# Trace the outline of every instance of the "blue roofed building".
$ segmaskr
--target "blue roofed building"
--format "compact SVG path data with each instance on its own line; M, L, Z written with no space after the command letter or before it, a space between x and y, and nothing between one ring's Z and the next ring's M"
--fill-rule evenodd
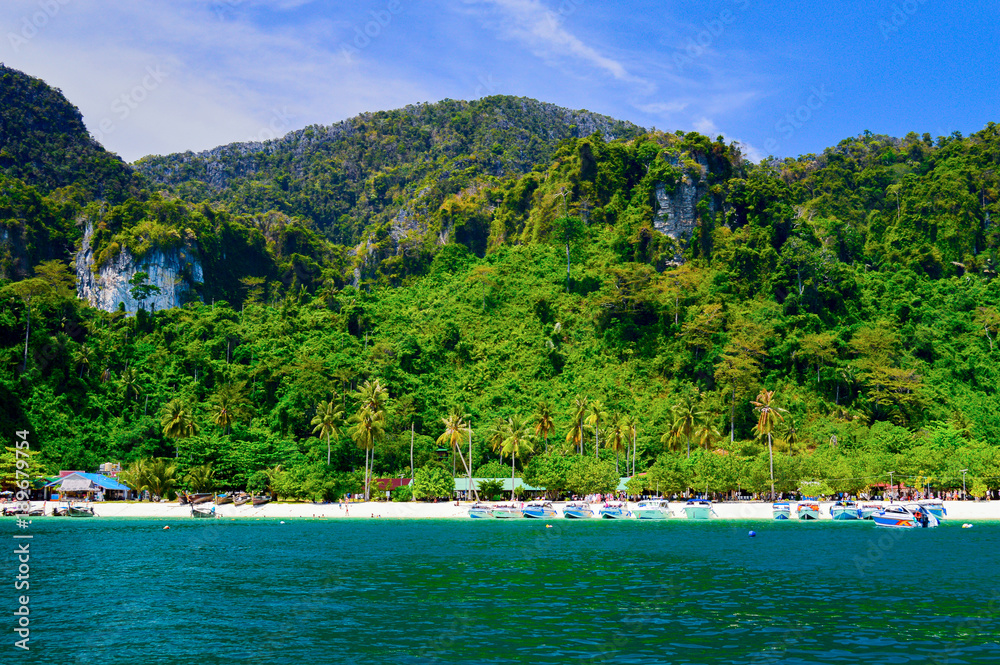
M46 485L50 491L58 491L61 499L70 496L95 500L126 500L131 490L125 485L114 479L102 474L73 471Z

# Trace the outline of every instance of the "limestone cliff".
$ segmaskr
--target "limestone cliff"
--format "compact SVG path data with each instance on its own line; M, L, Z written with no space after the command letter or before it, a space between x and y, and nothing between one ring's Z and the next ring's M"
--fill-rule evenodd
M128 282L140 271L148 274L147 283L160 289L160 293L151 296L142 303L145 310L158 311L180 306L197 297L193 292L194 285L203 282L203 273L201 265L191 248L151 251L137 261L126 248L95 272L93 251L91 241L93 230L92 225L88 224L80 251L76 254L76 267L78 296L88 301L93 307L107 311L115 311L123 303L126 313L138 312L139 304L129 292L132 287Z
M667 192L664 184L658 185L655 191L658 207L654 221L654 228L661 233L677 240L684 241L690 239L697 224L698 217L697 204L708 192L707 174L709 165L703 156L697 155L695 160L699 168L685 168L682 177L672 192ZM714 201L709 197L709 211L715 211ZM678 162L674 160L672 165L677 166Z

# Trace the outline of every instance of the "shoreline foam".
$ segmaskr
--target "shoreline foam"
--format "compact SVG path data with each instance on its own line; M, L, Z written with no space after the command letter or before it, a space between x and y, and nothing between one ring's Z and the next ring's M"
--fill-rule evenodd
M431 503L413 502L362 502L345 504L331 503L318 504L306 503L269 503L262 506L224 504L216 507L217 517L226 519L315 518L331 519L354 518L422 519L467 518L472 501ZM176 503L126 502L95 502L95 516L104 517L171 519L188 519L191 514L190 506ZM771 502L720 502L712 504L716 515L711 519L738 520L772 520ZM1000 520L1000 502L972 501L944 501L948 520ZM683 501L670 501L670 507L675 519L684 519ZM823 501L820 508L821 520L830 520L830 507L835 502ZM43 503L47 517L53 508L64 503L51 501ZM553 502L560 520L566 502ZM32 509L44 508L42 501L31 502ZM871 501L866 503L886 505L890 502ZM629 509L634 508L637 502L628 502Z

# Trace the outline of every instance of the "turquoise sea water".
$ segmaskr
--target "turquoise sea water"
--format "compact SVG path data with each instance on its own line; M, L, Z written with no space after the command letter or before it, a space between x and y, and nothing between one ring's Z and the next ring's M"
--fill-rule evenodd
M893 532L876 529L871 523L556 521L438 520L236 521L73 519L36 519L31 527L31 652L14 650L11 618L0 662L200 664L215 663L724 663L729 664L1000 663L1000 524L979 523L971 530L950 523L937 529ZM18 596L10 582L3 600L9 618ZM14 523L3 519L0 527L13 544ZM15 575L16 556L8 555L9 580Z

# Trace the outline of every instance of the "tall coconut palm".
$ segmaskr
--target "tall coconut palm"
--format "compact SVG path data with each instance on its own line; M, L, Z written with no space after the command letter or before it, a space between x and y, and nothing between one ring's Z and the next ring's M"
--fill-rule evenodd
M579 454L583 455L583 440L585 433L586 422L589 406L589 402L588 398L581 396L577 396L574 400L571 426L566 438L567 443L573 444L574 449L579 446Z
M697 424L693 437L697 444L703 447L707 450L710 449L712 444L722 436L715 426L706 418Z
M80 346L78 350L74 354L73 358L74 362L80 370L80 378L82 378L85 373L89 375L89 371L94 357L94 353L91 347L85 344Z
M600 429L604 422L608 420L608 415L604 408L603 403L599 400L595 400L589 405L588 414L586 418L586 424L594 431L595 437L595 459L599 459L599 443Z
M193 421L192 409L179 399L173 399L165 405L161 415L160 423L162 427L162 432L164 436L175 440L175 458L178 454L177 440L189 437L198 433L198 425Z
M503 447L504 452L511 455L511 500L514 501L514 471L516 458L523 458L524 454L533 452L533 435L529 422L520 416L515 415L508 419Z
M376 378L374 381L366 380L357 390L352 396L358 401L359 406L366 407L374 414L380 414L384 416L389 398L389 394L387 388L382 384L380 379Z
M445 429L444 433L436 440L439 445L447 445L451 448L458 451L461 460L468 474L469 487L473 493L475 500L479 500L478 491L472 482L471 459L467 462L462 451L462 446L467 440L471 440L472 431L467 422L464 415L460 414L457 410L453 410L449 416L442 419Z
M616 473L620 474L620 451L627 448L630 443L627 432L623 427L623 422L621 418L616 418L612 417L610 420L610 426L606 429L605 446L615 451L616 457Z
M774 391L760 390L756 400L752 402L754 408L758 415L758 419L754 429L758 436L767 436L770 464L771 500L773 501L775 496L774 481L772 437L772 433L776 425L784 419L780 412L784 411L773 404Z
M369 466L369 452L374 450L376 442L383 440L385 435L384 424L384 417L372 412L367 406L363 406L359 412L350 417L350 421L356 425L350 430L350 435L357 445L365 450L365 501L370 499L370 486L371 474Z
M684 439L683 434L672 424L670 428L661 436L660 442L666 449L672 452L679 448Z
M623 415L619 422L619 426L625 436L627 444L631 444L632 453L631 454L631 467L629 475L634 476L636 472L636 450L637 438L638 420L636 416L632 415Z
M507 421L500 417L496 417L488 427L486 435L486 440L492 452L499 453L501 464L503 455L503 444L505 437L505 432Z
M682 401L672 407L674 418L673 429L677 431L679 435L685 438L687 442L687 457L690 458L691 442L695 432L704 421L708 413L700 410L698 403L693 396L687 395Z
M551 407L548 402L542 401L537 405L535 413L533 416L535 435L544 438L546 452L548 452L548 437L555 429Z
M343 422L343 412L333 399L328 402L322 401L317 405L316 414L310 424L314 425L313 433L316 433L321 438L325 437L328 449L327 466L330 466L331 456L331 439L332 435L341 436L341 426Z
M138 398L140 391L138 374L134 367L128 367L121 373L120 382L123 394L126 400L133 398Z
M215 425L221 428L228 434L233 423L237 421L246 415L246 408L243 393L245 386L245 382L226 385L220 388L212 398L213 414L212 420Z
M358 400L361 411L355 415L360 416L362 411L368 409L371 419L378 422L381 435L376 439L371 441L370 447L366 448L366 501L369 497L369 468L373 471L374 461L374 444L376 440L380 441L384 436L384 430L386 423L386 412L389 395L387 388L381 384L381 380L377 378L373 381L367 379L353 395Z

